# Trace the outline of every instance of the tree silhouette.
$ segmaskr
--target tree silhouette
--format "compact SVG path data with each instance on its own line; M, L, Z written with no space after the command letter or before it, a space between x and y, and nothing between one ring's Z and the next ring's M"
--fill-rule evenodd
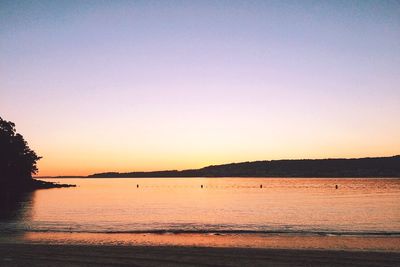
M36 174L38 170L37 165L37 161L41 158L32 150L31 150L21 134L15 132L15 124L9 121L3 120L0 116L0 183L11 184L23 184L32 181L32 174Z

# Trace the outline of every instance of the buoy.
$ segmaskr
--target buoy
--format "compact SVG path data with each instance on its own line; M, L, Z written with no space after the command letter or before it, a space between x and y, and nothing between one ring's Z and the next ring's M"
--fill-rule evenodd
M262 188L263 187L261 183L260 188Z
M139 188L139 185L137 183L137 188Z
M335 188L338 189L338 185L336 185Z
M203 188L203 185L201 185L201 188Z

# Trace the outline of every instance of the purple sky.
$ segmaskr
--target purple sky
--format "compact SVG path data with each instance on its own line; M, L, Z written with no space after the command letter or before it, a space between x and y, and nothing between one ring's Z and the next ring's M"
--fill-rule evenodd
M40 163L40 175L73 174L87 174L92 172L196 168L204 165L262 159L381 156L400 154L400 1L6 1L0 1L0 116L14 122L33 148L44 157Z

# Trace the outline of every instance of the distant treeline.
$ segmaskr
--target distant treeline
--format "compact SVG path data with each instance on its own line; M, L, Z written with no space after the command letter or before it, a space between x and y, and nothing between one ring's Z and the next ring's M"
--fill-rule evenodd
M100 173L87 176L89 178L133 177L139 178L154 177L378 177L400 177L400 155L391 157L360 158L354 159L320 159L312 160L308 159L298 160L279 160L263 161L247 162L208 166L200 169L192 169L179 171L174 170L143 172L130 172L126 173L112 172Z

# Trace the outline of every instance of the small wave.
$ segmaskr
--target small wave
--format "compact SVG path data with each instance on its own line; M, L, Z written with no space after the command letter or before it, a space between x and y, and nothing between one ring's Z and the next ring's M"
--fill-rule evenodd
M81 233L104 234L198 234L219 235L252 234L269 235L267 234L302 235L308 235L331 236L400 236L400 231L387 232L381 231L324 231L280 230L241 230L237 229L227 230L213 230L203 229L199 230L179 229L157 229L135 230L88 230L66 229L29 229L24 232L39 232L46 233L44 232L55 233Z

